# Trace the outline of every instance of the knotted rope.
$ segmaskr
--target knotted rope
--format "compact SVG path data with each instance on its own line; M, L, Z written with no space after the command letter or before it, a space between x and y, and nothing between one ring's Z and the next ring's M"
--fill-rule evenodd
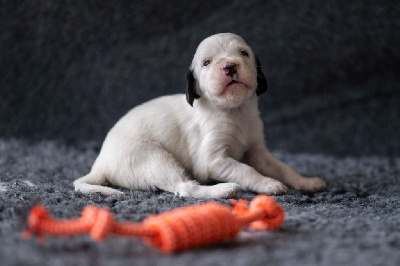
M35 234L43 242L45 234L56 236L70 236L88 233L94 241L104 240L111 234L142 237L147 244L158 248L164 253L169 253L219 242L234 238L244 226L248 225L252 228L259 230L277 230L284 221L284 210L273 198L263 195L258 195L251 203L249 207L245 206L248 202L243 200L233 201L234 208L213 202L179 208L159 215L150 216L141 223L117 222L110 211L104 208L98 208L94 206L88 206L83 209L81 217L74 220L56 220L50 217L47 209L41 205L36 205L31 211L27 223L27 229L23 232L23 236L26 240Z

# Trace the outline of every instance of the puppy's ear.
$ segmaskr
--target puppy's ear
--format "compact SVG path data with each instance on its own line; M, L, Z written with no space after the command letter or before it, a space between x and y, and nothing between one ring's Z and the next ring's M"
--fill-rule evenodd
M259 59L256 55L255 57L257 74L257 78L258 88L257 86L256 92L257 96L267 91L268 86L267 83L265 76L262 71L262 67Z
M194 99L197 99L201 97L196 93L195 86L196 88L196 82L192 70L188 70L190 71L187 74L187 82L186 95L186 99L188 103L192 106L193 106Z

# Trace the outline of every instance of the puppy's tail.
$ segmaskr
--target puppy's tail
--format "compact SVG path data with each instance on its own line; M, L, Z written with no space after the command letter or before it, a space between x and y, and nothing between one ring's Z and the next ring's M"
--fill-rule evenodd
M76 179L73 183L75 190L85 194L96 193L100 193L106 196L122 194L124 193L120 191L109 187L103 186L106 182L106 178L102 175L100 175L96 173L90 172L89 174L80 178Z

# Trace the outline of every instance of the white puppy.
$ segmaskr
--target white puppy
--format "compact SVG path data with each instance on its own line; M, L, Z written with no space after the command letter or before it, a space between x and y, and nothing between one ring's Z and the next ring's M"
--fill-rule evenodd
M259 116L257 96L267 90L267 83L259 61L251 49L241 37L230 33L221 33L207 38L200 43L194 56L188 75L188 85L186 95L176 95L157 98L134 108L118 121L108 134L104 142L100 153L89 174L74 181L75 189L84 193L100 192L105 195L122 193L115 189L103 185L110 184L131 189L146 190L162 189L179 195L203 198L231 198L240 188L258 193L273 194L285 193L288 189L283 183L296 189L315 191L327 186L321 178L304 178L287 165L272 156L265 147L262 122ZM205 185L210 182L224 182L214 185Z

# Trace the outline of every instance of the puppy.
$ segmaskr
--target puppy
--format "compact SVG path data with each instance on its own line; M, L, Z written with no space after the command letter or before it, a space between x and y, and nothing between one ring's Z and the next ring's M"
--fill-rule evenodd
M107 135L100 152L89 174L74 181L75 189L84 193L100 192L105 195L120 194L120 191L103 185L110 184L130 189L145 190L161 189L185 197L210 198L230 198L240 189L266 194L280 194L288 191L287 185L299 190L316 191L326 186L325 182L319 178L304 178L290 167L272 156L265 146L263 131L263 124L259 116L257 96L267 91L267 82L258 59L252 50L241 37L230 33L221 33L209 37L202 41L196 51L187 76L188 83L186 94L161 97L135 107L117 122ZM211 181L215 185L205 185Z

